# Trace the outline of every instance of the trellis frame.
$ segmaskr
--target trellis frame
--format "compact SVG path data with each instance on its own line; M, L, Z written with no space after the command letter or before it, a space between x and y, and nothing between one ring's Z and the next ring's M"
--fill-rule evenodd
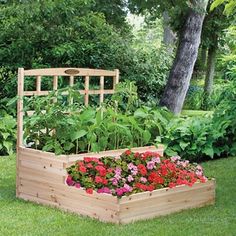
M104 100L104 95L109 94L113 94L115 91L115 87L117 83L118 85L119 79L119 70L115 69L114 71L108 70L95 69L75 68L54 68L40 69L24 70L24 68L18 68L18 94L19 100L18 98L17 117L17 147L23 146L23 119L24 115L23 108L23 96L45 96L49 94L50 90L42 91L41 87L42 76L48 76L52 77L53 90L58 90L58 77L61 76L65 77L69 77L69 86L74 86L74 78L77 76L84 77L84 90L79 90L80 94L84 96L84 102L87 107L89 103L89 95L100 95L100 100L99 98L100 105ZM26 76L36 77L36 91L24 91L24 81ZM90 77L94 76L99 77L100 81L100 89L94 90L89 90L89 85ZM107 77L112 78L113 82L113 89L104 89L104 78Z

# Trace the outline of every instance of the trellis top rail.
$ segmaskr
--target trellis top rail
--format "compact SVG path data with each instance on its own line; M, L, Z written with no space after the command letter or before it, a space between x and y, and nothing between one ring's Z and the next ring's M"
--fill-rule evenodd
M119 70L106 70L98 69L78 68L49 68L47 69L38 69L24 70L24 75L27 76L115 76L119 75Z
M94 69L84 68L56 68L36 69L24 70L24 68L18 68L18 94L19 100L18 98L17 113L17 146L23 146L23 119L24 115L23 108L23 96L43 96L47 95L50 91L58 89L58 76L65 77L69 77L69 86L73 86L75 83L75 77L84 77L84 89L78 90L82 96L84 94L84 102L86 106L89 104L89 95L99 95L100 99L99 100L101 104L104 100L104 95L109 94L113 94L115 91L115 86L119 81L119 69L111 70ZM25 77L36 77L36 91L28 91L24 90L24 81ZM41 90L41 81L43 76L52 77L53 90ZM90 77L99 77L100 84L99 89L93 90L89 90ZM104 78L107 77L112 80L113 84L112 89L104 89Z

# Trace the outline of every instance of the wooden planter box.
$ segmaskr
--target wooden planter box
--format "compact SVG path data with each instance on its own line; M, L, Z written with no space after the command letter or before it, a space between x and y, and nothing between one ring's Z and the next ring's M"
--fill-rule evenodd
M135 194L119 199L111 195L94 193L90 195L83 190L68 186L64 183L67 176L66 168L85 157L118 156L126 150L106 151L98 154L94 153L75 155L61 155L57 156L52 153L40 151L24 147L23 136L23 125L24 113L23 98L26 96L46 96L51 91L41 91L41 81L43 76L52 77L53 90L57 90L58 84L58 77L68 77L70 86L74 86L74 81L77 76L84 78L84 90L78 90L84 97L84 104L89 105L89 95L99 95L100 99L100 103L102 103L106 94L113 94L115 87L119 80L119 70L112 71L78 68L58 68L27 70L19 67L18 74L18 89L17 136L17 166L16 189L16 196L23 199L60 208L66 210L95 218L103 221L117 223L127 223L135 220L144 219L167 214L188 208L192 208L214 203L215 195L215 184L214 179L205 183L196 183L193 187L181 186L171 189L166 188L150 192L146 192ZM24 80L26 76L36 78L36 91L25 91L24 86ZM132 151L137 152L153 151L163 155L163 146L157 148L153 147L133 148ZM98 77L100 85L100 90L91 90L89 85L90 77ZM104 89L104 78L111 79L113 84L112 89ZM27 111L29 116L34 111Z
M57 156L52 153L44 152L19 146L17 156L17 197L27 200L56 207L83 215L95 218L101 221L117 223L126 223L142 219L152 218L157 216L164 215L183 210L183 209L199 207L214 203L215 199L215 181L211 180L204 183L195 183L192 187L186 186L179 186L171 189L167 188L156 190L152 192L146 192L134 194L120 199L108 194L99 194L95 192L91 195L86 193L83 189L78 189L74 187L66 186L65 179L67 175L66 168L76 161L87 157L116 156L121 154L124 150L108 151L97 154L93 153L76 155L61 155ZM163 147L156 148L152 146L143 148L133 148L132 151L144 152L148 150L158 152L161 156L163 153Z

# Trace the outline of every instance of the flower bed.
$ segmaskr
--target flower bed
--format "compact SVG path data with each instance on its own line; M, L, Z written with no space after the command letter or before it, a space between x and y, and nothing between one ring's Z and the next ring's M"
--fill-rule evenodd
M148 151L143 153L138 152L134 153L127 149L122 155L115 157L103 157L99 159L90 157L86 157L67 169L69 175L68 176L66 182L69 186L73 186L77 188L83 187L87 193L92 194L94 190L99 193L104 193L111 194L120 198L131 194L158 189L167 187L172 188L179 185L184 185L193 186L194 183L199 182L204 183L208 180L203 174L203 170L201 166L196 164L190 164L189 161L181 160L179 156L168 158L161 157L159 153L152 152Z

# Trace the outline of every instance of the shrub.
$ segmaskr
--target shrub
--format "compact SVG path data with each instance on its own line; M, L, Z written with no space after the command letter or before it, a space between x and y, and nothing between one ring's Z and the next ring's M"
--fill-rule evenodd
M170 123L166 127L166 129L161 137L158 137L158 141L164 144L166 148L165 152L168 156L177 155L182 155L183 158L186 158L192 161L198 161L202 159L207 156L213 157L214 153L214 148L213 146L214 140L212 136L212 129L211 118L207 117L190 117L186 118L176 118L170 121Z
M203 100L203 88L201 86L195 85L190 85L188 90L184 104L184 108L186 109L197 110L201 109L202 104Z
M15 133L16 127L16 123L15 119L11 116L7 115L2 116L1 114L0 117L0 155L8 155L12 154L15 146L16 138L16 131Z
M15 4L7 5L0 9L0 22L1 26L0 37L0 42L1 46L0 53L0 65L9 66L14 69L18 67L32 68L33 67L56 67L69 66L99 68L117 68L129 63L129 57L125 40L114 29L111 25L107 24L104 15L93 11L94 2L85 0L74 0L60 1L47 0L43 1L27 1L22 4Z
M1 113L7 113L13 115L17 114L16 113L16 99L14 100L13 98L16 97L17 89L16 90L17 85L16 74L12 72L9 68L5 67L0 67L0 109ZM10 100L12 99L13 99L11 103Z
M153 102L157 104L166 83L167 78L171 64L172 60L172 56L164 46L158 48L152 48L148 50L145 50L142 48L136 50L133 55L133 63L127 71L125 72L124 77L130 80L135 81L138 88L138 94L141 100L145 102Z
M236 84L234 81L222 92L219 99L221 101L213 113L205 117L197 116L182 118L183 117L172 119L161 136L157 137L157 141L166 145L165 153L168 155L174 155L178 154L188 159L198 161L206 158L225 155L236 155Z

